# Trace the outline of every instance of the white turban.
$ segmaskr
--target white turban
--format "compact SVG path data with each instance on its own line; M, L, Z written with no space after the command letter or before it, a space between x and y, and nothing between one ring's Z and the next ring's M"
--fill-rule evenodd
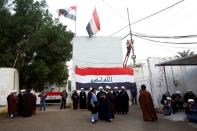
M181 92L180 91L176 91L176 94L180 94Z
M194 99L188 99L188 102L194 102Z
M125 87L123 86L121 86L121 89L125 89Z
M114 89L118 89L118 87L114 87Z
M172 98L170 97L165 98L168 100L172 100Z
M110 86L106 86L106 89L111 89L111 87Z
M103 90L103 87L101 86L100 85L99 90Z

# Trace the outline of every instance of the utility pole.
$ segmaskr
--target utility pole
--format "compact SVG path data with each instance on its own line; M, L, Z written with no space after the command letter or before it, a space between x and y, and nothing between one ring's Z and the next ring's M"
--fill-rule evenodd
M134 50L134 42L132 38L131 24L130 23L129 10L127 6L127 12L129 25L130 37L130 41L132 45L131 50L132 50L132 54L131 58L133 61L133 65L135 68L136 62L136 56Z

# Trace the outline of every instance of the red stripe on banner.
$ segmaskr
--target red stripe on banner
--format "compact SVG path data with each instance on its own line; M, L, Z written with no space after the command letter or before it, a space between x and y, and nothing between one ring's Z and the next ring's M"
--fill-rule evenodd
M98 30L100 30L100 23L99 19L96 9L96 7L93 13L93 17Z
M46 95L49 96L58 96L59 95L60 97L61 93L62 92L47 92Z
M134 73L132 68L75 68L75 73L82 76L89 75L133 75Z

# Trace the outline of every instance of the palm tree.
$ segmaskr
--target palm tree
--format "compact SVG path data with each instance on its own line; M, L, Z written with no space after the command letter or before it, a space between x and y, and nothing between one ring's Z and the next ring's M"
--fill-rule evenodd
M190 49L186 50L182 51L184 52L177 52L177 55L174 57L181 58L186 57L194 55L194 52L189 50Z

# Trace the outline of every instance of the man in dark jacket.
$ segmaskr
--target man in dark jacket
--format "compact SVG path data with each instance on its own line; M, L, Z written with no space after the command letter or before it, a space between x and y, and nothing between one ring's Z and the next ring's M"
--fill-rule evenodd
M61 94L61 104L60 109L63 109L64 108L65 110L66 106L67 93L65 89Z

